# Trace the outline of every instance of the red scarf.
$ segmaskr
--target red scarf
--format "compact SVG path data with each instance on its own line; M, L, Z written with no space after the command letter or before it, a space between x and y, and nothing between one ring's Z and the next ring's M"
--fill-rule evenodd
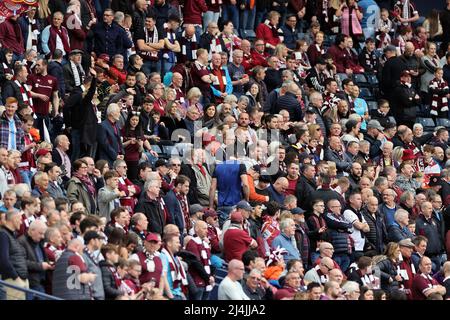
M66 54L69 54L71 50L70 47L68 40L69 40L67 29L61 26L61 28L59 29L52 25L50 28L49 48L51 53L53 53L56 48L56 37L59 36L63 44L64 50Z
M83 176L81 175L77 172L76 171L73 175L73 176L78 178L83 184L87 189L89 193L92 197L95 197L96 193L96 190L94 185L92 181L89 177L90 176Z

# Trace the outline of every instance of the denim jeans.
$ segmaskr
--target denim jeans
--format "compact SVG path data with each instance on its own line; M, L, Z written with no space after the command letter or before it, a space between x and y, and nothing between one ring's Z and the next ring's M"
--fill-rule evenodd
M240 16L240 18L239 33L242 38L245 30L255 30L255 26L256 8L251 9L253 10L245 10L241 11Z
M209 300L209 292L208 290L207 292L205 287L197 287L197 292L189 299L201 301L202 300Z
M350 258L348 254L334 254L333 256L333 260L339 265L343 273L344 272L348 269L348 268L350 264Z
M222 13L222 18L223 22L225 22L231 20L235 28L239 28L239 11L237 5L225 4L227 5L224 5Z
M209 23L212 22L218 23L220 12L218 12L208 11L204 13L203 18L203 32L206 32L207 28Z
M149 60L145 61L142 67L142 71L147 75L148 75L153 72L157 72L160 73L161 71L161 62L160 60L156 61L147 61Z

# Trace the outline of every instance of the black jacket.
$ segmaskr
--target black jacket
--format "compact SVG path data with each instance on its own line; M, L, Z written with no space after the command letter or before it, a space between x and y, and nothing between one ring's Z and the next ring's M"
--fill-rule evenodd
M0 275L2 279L15 279L19 277L24 280L28 278L28 274L26 258L26 251L20 244L17 240L13 232L9 229L5 227L0 227Z
M48 74L53 76L57 79L58 83L58 91L61 98L65 98L65 83L63 66L59 62L55 61L51 61L48 65Z
M45 276L46 276L45 271L42 266L42 262L47 262L48 259L43 248L42 243L36 243L27 235L23 235L17 239L22 246L25 250L26 254L26 261L28 272L29 278L28 276L30 288L34 288L38 286L44 286ZM36 254L36 250L40 250L44 259L41 263Z
M159 200L152 200L148 198L147 193L143 191L140 198L139 202L135 209L135 212L140 212L144 213L147 217L149 221L148 227L148 231L156 233L162 235L165 224L165 216L162 210L161 205Z
M400 84L393 90L392 105L392 110L397 123L406 121L414 123L416 120L416 116L417 112L416 108L420 102L420 97L416 98L417 93L413 86L409 87L404 84Z
M382 152L381 148L382 142L379 140L374 138L370 135L366 133L364 133L364 140L368 141L370 144L370 152L369 154L372 159L377 157L380 156L381 156Z
M443 252L443 244L445 239L442 238L442 234L439 229L439 225L438 224L433 216L429 219L426 219L424 215L420 214L416 220L416 227L415 234L425 236L428 240L427 248L425 254L426 256L430 257L435 256Z
M200 38L199 45L200 48L204 48L205 49L209 52L211 52L211 43L214 38L214 36L207 32L203 34L202 34ZM219 36L219 39L222 52L227 52L228 54L228 51L226 47L222 37Z
M365 233L366 245L369 250L376 250L377 253L380 254L384 251L384 242L387 236L387 233L383 217L381 215L379 212L377 212L375 218L366 210L368 209L363 209L362 212L364 218L368 224L370 229L369 232Z
M377 267L380 272L380 283L381 289L386 291L389 292L395 289L399 289L399 283L394 279L397 274L397 268L393 261L389 260L387 258L377 263ZM392 278L393 282L389 282L389 278Z
M297 196L298 206L301 208L308 211L312 208L311 203L311 196L312 194L317 188L316 182L308 179L302 174L298 180L295 192L296 198Z
M336 216L331 213L327 213L324 217L328 228L328 232L329 238L334 248L334 253L341 254L349 254L349 234L351 233L352 225L351 223L346 222L343 216Z
M276 89L280 87L282 83L281 72L281 70L276 70L272 68L268 68L266 71L266 75L264 81L266 85L268 92L271 92Z
M105 299L108 300L113 300L117 298L119 296L123 294L121 290L117 287L112 271L109 269L115 269L115 267L111 264L104 260L99 262L99 265L101 269L103 285L105 294Z

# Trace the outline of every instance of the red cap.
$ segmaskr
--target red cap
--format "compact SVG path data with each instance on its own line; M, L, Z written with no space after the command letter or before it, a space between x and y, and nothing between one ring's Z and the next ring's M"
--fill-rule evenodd
M40 158L39 157L47 155L47 154L51 152L47 149L39 149L35 154L36 158Z
M415 160L416 158L416 157L411 149L405 149L403 152L402 158L401 159L402 161Z
M152 241L159 242L160 240L158 235L154 233L148 233L146 237L145 236L145 241Z
M106 54L102 54L97 58L103 60L106 62L109 62L110 60L110 59L109 55Z
M243 217L241 212L239 211L235 211L230 214L230 221L236 223L242 223L243 221Z

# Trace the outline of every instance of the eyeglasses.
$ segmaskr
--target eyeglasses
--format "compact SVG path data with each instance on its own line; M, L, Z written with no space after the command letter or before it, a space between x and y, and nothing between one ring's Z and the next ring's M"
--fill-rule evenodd
M118 166L118 168L127 168L127 166L125 165L121 165L123 166Z
M171 164L171 166L181 167L181 164Z
M328 271L330 271L334 269L329 267L330 266L324 265L323 266L327 268Z
M256 276L253 276L249 278L253 279L251 280L261 281L262 279L261 278Z

